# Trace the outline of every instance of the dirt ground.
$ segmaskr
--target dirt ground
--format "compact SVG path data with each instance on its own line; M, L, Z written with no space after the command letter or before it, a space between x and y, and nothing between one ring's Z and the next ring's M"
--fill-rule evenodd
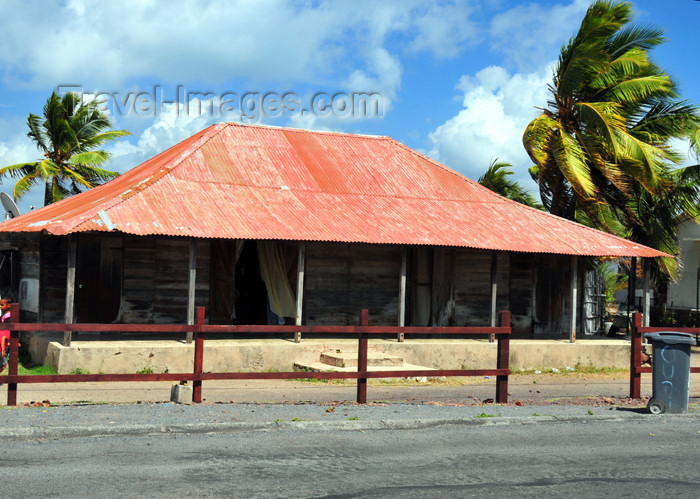
M629 399L629 373L625 371L520 373L509 376L509 405L580 405L631 408L645 407L652 391L652 377L649 373L642 376L641 399ZM204 403L314 403L318 404L353 403L356 399L356 384L349 380L332 381L304 380L221 380L204 382L202 391ZM380 402L443 405L476 405L493 403L495 395L495 377L469 377L461 378L368 380L367 401ZM128 403L169 402L172 382L90 382L85 383L19 384L17 404ZM700 374L691 374L690 403L700 407ZM4 384L0 389L0 404L5 401Z

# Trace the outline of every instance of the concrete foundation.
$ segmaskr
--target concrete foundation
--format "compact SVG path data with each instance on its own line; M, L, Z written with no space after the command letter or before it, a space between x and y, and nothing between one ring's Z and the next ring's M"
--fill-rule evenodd
M188 344L184 340L116 340L74 339L70 347L64 347L58 334L37 333L23 336L22 342L27 345L34 363L52 365L60 375L78 371L94 373L134 373L145 370L159 373L192 372L194 365L194 343ZM357 352L357 340L331 339L304 339L299 343L284 339L226 340L206 340L204 350L204 370L210 372L234 372L293 371L293 363L318 362L323 352ZM584 366L628 368L630 360L630 342L622 339L602 338L582 339L573 344L566 340L536 340L532 339L510 340L510 366L514 369L539 369ZM440 339L407 339L403 344L393 340L369 339L369 351L394 355L402 358L408 364L444 369L483 369L496 367L497 343L490 343L486 340Z

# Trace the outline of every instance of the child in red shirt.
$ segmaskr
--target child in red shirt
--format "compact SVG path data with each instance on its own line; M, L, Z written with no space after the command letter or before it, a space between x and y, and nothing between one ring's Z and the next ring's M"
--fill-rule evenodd
M10 330L0 330L0 372L4 371L5 368L9 362ZM10 312L11 304L10 300L4 298L0 300L0 314L2 315L1 320L3 323L10 318Z

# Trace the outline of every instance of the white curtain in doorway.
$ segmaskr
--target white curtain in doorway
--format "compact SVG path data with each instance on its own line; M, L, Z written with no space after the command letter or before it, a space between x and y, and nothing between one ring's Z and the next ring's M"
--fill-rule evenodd
M295 296L290 286L287 272L281 250L280 243L276 241L257 241L258 253L261 276L266 285L269 303L271 311L279 317L285 317L296 318L296 312L297 308Z

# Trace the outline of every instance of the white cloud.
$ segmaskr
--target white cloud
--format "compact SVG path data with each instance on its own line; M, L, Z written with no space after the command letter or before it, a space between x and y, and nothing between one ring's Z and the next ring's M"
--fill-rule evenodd
M521 71L528 71L550 60L553 50L557 51L577 31L584 14L591 3L591 0L574 0L567 5L544 5L536 3L529 3L521 4L493 17L490 27L491 46L495 49L504 53L515 66Z
M679 165L684 167L687 166L696 165L700 163L700 159L691 147L689 141L678 139L671 139L669 144L673 151L681 157L681 161Z
M0 166L2 167L20 163L36 161L41 158L41 154L33 143L26 135L26 125L23 120L17 119L13 120L5 121L0 122L0 137L4 137L0 144ZM17 203L22 213L29 211L30 206L43 206L43 185L38 184ZM0 182L0 190L11 196L16 180L10 177L5 177Z
M384 48L377 48L372 50L368 57L368 62L369 70L356 70L350 76L344 86L352 92L379 92L383 97L383 112L387 112L391 107L391 102L396 96L401 84L402 67L397 57L393 56Z
M184 104L164 104L157 114L154 122L141 133L135 144L123 138L113 143L108 149L113 156L109 168L122 173L136 166L142 162L189 137L216 122L221 121L219 117L208 114L202 114L190 112L185 112ZM195 98L191 103L195 107L199 105L204 106L206 105Z
M531 163L522 144L522 134L526 126L537 114L535 107L544 105L547 98L547 84L551 79L551 64L536 73L511 75L502 67L493 66L483 69L473 77L463 76L457 88L464 92L463 108L458 114L435 129L429 136L432 147L428 155L475 180L484 173L491 161L496 158L513 165L518 181L526 185L531 184L527 169Z
M195 2L180 0L164 2L82 0L45 4L7 0L4 10L14 14L0 19L0 28L3 33L3 50L0 54L0 72L7 83L38 88L63 84L78 84L108 91L126 84L134 79L143 78L174 84L196 81L222 83L242 76L252 81L298 82L337 81L348 77L367 57L372 59L390 34L397 32L408 37L407 43L413 50L428 51L439 57L455 56L471 34L473 26L468 23L469 9L466 2L443 3L426 9L419 0L377 4L368 0L348 4L335 2L301 3L279 0L236 1L214 0ZM27 37L27 33L39 33L43 36Z
M446 2L431 2L427 8L415 19L415 37L410 45L411 49L418 51L429 51L439 58L454 58L463 50L465 46L476 41L479 28L470 18L473 8L471 3L465 0L454 3Z

